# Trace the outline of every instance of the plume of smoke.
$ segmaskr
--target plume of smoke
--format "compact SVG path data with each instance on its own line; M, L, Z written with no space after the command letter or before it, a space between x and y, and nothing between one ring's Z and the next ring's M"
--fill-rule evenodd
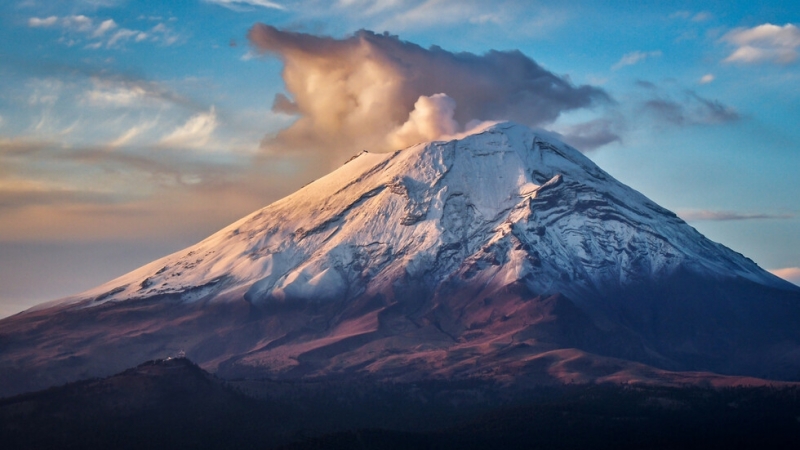
M453 135L460 129L459 125L453 118L456 107L455 101L445 94L441 93L430 96L420 96L414 106L414 110L409 115L409 119L402 125L396 128L388 137L389 144L395 148L402 148L420 142L424 142L447 136Z
M491 51L483 55L468 53L452 53L435 46L427 49L393 36L362 30L347 38L337 39L281 30L268 25L256 24L248 31L248 39L257 52L275 55L284 62L283 77L289 97L279 94L272 105L275 111L299 115L290 127L263 141L263 146L270 152L309 151L323 155L328 162L339 162L358 150L389 151L421 141L452 135L460 130L462 124L477 120L511 120L533 126L541 126L552 122L564 111L588 107L611 99L603 90L590 86L577 86L543 68L519 51Z

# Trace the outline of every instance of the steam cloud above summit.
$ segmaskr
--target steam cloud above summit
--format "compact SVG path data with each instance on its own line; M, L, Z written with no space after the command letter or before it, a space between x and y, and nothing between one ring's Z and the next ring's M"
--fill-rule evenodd
M553 74L519 51L490 51L483 55L450 52L435 46L426 49L393 36L362 30L350 37L337 39L281 30L268 25L256 24L249 30L248 39L259 52L275 55L284 62L283 78L291 98L278 94L273 105L273 110L300 116L294 124L262 143L269 152L324 151L329 162L339 162L359 150L388 151L425 141L452 135L483 121L510 120L532 126L549 124L565 111L588 107L611 99L605 91L591 86L576 86L566 79Z

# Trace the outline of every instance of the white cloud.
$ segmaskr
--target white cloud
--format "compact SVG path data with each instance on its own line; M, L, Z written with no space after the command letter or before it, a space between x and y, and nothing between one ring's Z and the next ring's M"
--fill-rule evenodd
M140 32L123 28L114 33L111 38L107 41L106 46L108 47L112 47L118 43L122 41L126 41L137 35Z
M800 286L800 267L790 267L786 268L776 269L769 271L777 276L795 284Z
M145 100L150 94L144 86L133 84L128 85L112 83L105 80L93 79L94 88L84 94L84 100L89 103L99 106L130 106L136 104Z
M181 148L191 148L195 149L202 148L209 143L218 124L215 108L212 106L208 112L198 114L189 118L185 124L177 128L171 133L163 137L158 143L164 147Z
M162 107L173 105L196 111L205 110L206 106L201 106L159 83L145 80L116 76L109 76L95 75L90 78L91 87L86 88L77 96L81 105L88 105L104 107L131 107L154 106Z
M243 7L254 6L272 9L284 10L285 7L277 3L266 0L205 0L206 2L215 4L234 10L243 10Z
M132 29L122 28L112 19L102 20L98 25L93 18L82 15L74 15L61 17L53 16L45 18L32 17L27 21L30 28L48 28L57 26L65 31L69 38L62 36L58 41L70 46L80 43L80 38L75 34L84 34L89 42L84 47L88 49L110 48L119 46L130 41L138 43L143 41L160 42L166 45L172 45L178 41L178 36L162 23L157 24L148 32Z
M92 19L83 15L73 15L60 18L56 16L50 16L46 18L31 17L28 21L29 27L38 28L44 28L59 25L60 27L74 31L83 32L91 31L92 25Z
M49 27L55 25L58 21L58 17L54 16L51 16L46 18L41 18L33 17L29 19L28 24L31 27Z
M82 15L74 15L72 16L68 16L61 19L62 26L65 28L80 32L91 32L93 26L92 19L86 16Z
M85 99L94 105L105 106L129 106L144 99L147 93L142 86L131 86L97 87L86 93Z
M141 31L131 30L123 28L116 32L106 43L106 47L113 47L118 44L127 41L132 40L138 43L148 38L148 34Z
M625 54L613 67L612 65L612 70L616 70L623 67L636 64L646 59L654 57L660 57L662 54L662 52L657 50L657 51L646 52L636 51L629 53Z
M116 148L127 144L140 135L145 132L149 130L155 126L156 122L155 121L136 125L133 126L124 132L114 140L108 143L108 146Z
M714 75L709 73L701 77L699 81L700 84L707 84L712 82L716 79Z
M179 41L179 36L163 23L159 23L152 28L148 34L154 40L160 40L164 45L169 46L174 44ZM143 33L139 33L141 34L137 37L137 43L140 38Z
M117 27L117 25L113 19L109 19L102 22L92 34L92 37L100 37L104 35L108 31Z
M780 26L767 23L751 28L737 28L724 35L722 40L738 47L724 60L725 62L751 64L766 62L781 64L793 63L798 57L798 48L800 48L800 30L793 23Z

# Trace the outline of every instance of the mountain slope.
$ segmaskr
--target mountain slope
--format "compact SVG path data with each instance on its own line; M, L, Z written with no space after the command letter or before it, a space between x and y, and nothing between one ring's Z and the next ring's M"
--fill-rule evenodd
M610 176L577 151L548 135L504 122L458 140L418 145L390 154L363 153L329 175L235 223L199 243L78 296L44 305L0 322L0 366L26 389L53 381L31 377L32 368L58 368L57 378L105 374L182 349L194 360L223 376L262 375L281 377L364 375L395 378L477 376L509 380L531 375L534 379L598 379L622 369L599 356L648 364L668 370L711 370L730 374L795 379L800 375L800 289L766 272L745 257L707 239L670 212Z
M465 258L508 257L518 279L529 274L535 291L580 294L629 284L637 279L668 276L679 267L718 277L738 277L787 290L793 286L760 269L752 261L704 238L675 215L613 179L579 152L522 126L505 123L455 142L423 144L390 154L363 153L338 170L283 199L235 223L194 246L153 263L80 296L94 298L93 303L178 293L187 301L247 283L254 283L246 295L255 303L279 302L292 298L320 301L353 297L369 287L377 291L384 280L396 278L401 268L412 276L429 268L431 259L440 263L433 279L450 274ZM496 248L511 242L530 246L520 253ZM540 265L527 266L520 257L539 256ZM452 255L453 264L448 264L441 251Z

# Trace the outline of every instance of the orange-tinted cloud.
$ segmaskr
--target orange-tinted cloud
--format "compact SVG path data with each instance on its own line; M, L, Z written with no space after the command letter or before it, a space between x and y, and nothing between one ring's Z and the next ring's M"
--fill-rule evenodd
M553 74L519 51L491 51L483 55L449 52L436 46L426 49L393 36L362 30L350 37L337 39L281 30L268 25L257 24L249 30L248 38L257 51L274 55L284 61L283 78L291 99L283 95L276 96L274 110L300 116L293 125L264 141L264 147L271 152L311 151L325 156L327 162L339 163L358 150L385 151L411 144L414 139L432 140L431 129L449 134L454 125L459 132L468 122L476 120L511 120L534 126L551 123L564 111L588 107L611 99L603 90L590 86L575 86L567 79ZM430 126L421 123L425 119L438 121Z
M800 267L790 267L786 268L771 270L770 272L777 276L800 286Z

